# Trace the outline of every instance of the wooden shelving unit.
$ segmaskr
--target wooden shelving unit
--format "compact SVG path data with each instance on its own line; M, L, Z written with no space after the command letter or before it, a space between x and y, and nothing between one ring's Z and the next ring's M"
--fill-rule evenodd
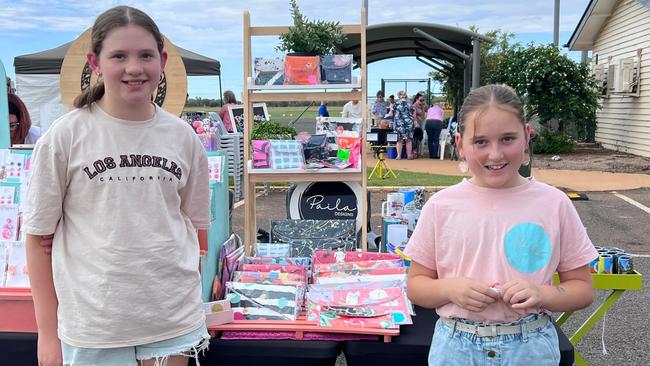
M246 253L250 254L257 235L255 184L259 182L297 182L320 181L359 181L362 187L361 203L358 214L365 218L367 214L367 203L366 199L367 185L365 155L366 157L365 144L361 146L361 159L359 169L347 169L343 170L327 169L320 171L279 171L268 169L255 170L250 168L251 142L250 134L253 127L252 115L253 103L276 101L348 101L356 98L360 101L362 110L362 123L361 136L365 138L366 129L367 91L366 46L366 10L361 8L360 24L343 25L343 33L348 34L360 34L361 48L359 64L360 80L355 80L350 84L331 84L303 86L299 85L265 86L252 85L252 60L251 39L255 36L277 36L288 31L289 26L267 26L255 27L251 26L249 11L243 11L243 28L244 92L243 98L245 119L244 126L244 179L245 209L244 242ZM367 251L367 219L362 220L360 247Z

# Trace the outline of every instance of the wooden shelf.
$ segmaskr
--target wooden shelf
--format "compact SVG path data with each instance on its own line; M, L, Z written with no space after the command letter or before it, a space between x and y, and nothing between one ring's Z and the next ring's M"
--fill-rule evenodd
M360 58L357 63L360 73L353 78L353 82L349 84L287 85L254 85L252 75L253 59L251 38L257 36L273 36L288 32L289 26L251 26L250 15L246 10L243 14L244 88L243 98L244 110L244 131L250 131L244 134L244 154L246 163L244 167L245 213L244 218L245 222L244 243L247 255L251 254L251 248L257 234L255 187L258 182L296 182L329 181L333 182L348 181L360 183L362 197L366 195L367 187L366 172L367 168L364 162L359 162L359 168L339 170L335 169L297 170L251 169L250 132L253 128L252 112L254 103L265 102L299 101L308 102L325 100L330 101L342 101L359 100L363 111L367 110L366 30L367 16L366 10L362 8L360 14L360 24L343 25L343 33L348 34L360 34ZM362 220L360 248L367 251L367 220ZM359 210L360 217L365 217L367 213L367 200L362 198ZM367 117L363 112L360 136L365 137ZM366 147L363 143L360 156L366 156Z
M249 97L249 102L262 102L271 101L275 102L284 101L318 101L322 100L335 101L349 101L355 99L360 100L363 94L359 91L348 91L346 92L288 92L266 93L251 93Z
M316 170L296 169L286 170L264 169L253 169L250 159L247 164L249 178L251 182L298 182L321 181L359 181L362 179L360 167L343 169L324 168Z
M353 89L361 89L361 84L357 77L353 77L353 82L349 84L324 84L302 85L257 85L253 83L252 78L248 78L248 90L252 91L259 90L289 91L317 90L330 90Z
M293 321L287 320L236 320L230 323L207 327L210 332L223 331L244 331L248 332L252 331L267 332L295 332L297 339L303 339L304 332L334 333L374 335L383 337L384 343L389 343L393 336L398 336L400 332L399 328L393 329L366 328L356 327L322 327L315 321L306 320L305 315L300 315L297 320Z

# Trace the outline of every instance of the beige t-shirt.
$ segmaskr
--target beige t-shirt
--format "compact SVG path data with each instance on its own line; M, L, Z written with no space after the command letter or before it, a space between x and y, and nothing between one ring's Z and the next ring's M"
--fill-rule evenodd
M33 166L24 218L25 232L35 235L55 234L52 251L53 278L58 300L58 332L62 341L73 346L91 348L110 348L149 343L176 337L197 329L204 323L199 272L199 249L196 229L209 229L209 191L207 157L204 149L191 127L176 117L157 107L154 118L138 122L115 119L93 104L92 111L86 108L74 110L58 119L38 141L33 152Z

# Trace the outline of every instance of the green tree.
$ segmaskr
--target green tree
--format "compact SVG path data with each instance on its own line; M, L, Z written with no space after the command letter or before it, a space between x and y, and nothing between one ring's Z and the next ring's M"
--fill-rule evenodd
M486 31L484 35L495 42L485 42L481 41L481 59L480 66L481 72L480 85L484 85L488 83L490 76L498 63L505 57L506 52L510 50L521 48L521 44L513 41L516 34L499 29ZM456 103L463 89L463 67L461 64L455 65L449 62L443 62L447 67L451 69L447 74L437 71L433 71L429 74L433 80L442 84L442 90L446 96L447 102L451 105L456 105ZM479 29L475 26L470 26L469 30L479 34Z
M488 76L487 83L504 83L514 88L523 101L527 117L538 116L541 124L547 128L556 123L558 132L570 134L579 140L588 141L593 141L595 136L595 115L599 105L598 95L595 91L595 81L591 76L587 65L576 63L565 55L561 54L557 47L550 45L531 45L525 48L507 49L494 68Z

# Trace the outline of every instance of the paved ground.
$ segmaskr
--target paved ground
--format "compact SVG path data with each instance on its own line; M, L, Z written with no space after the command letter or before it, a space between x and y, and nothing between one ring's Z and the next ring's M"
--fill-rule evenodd
M602 323L587 334L577 348L589 361L592 366L605 365L641 365L646 366L650 364L647 352L650 348L650 337L646 336L650 328L650 294L646 280L642 291L628 291L608 314L604 330L604 339L608 355L603 355L601 341ZM637 255L633 258L636 269L640 272L646 274L650 273L650 241L648 227L650 220L650 214L607 191L607 192L588 192L589 201L575 201L575 205L592 240L597 245L606 245L617 246ZM257 215L259 227L267 229L272 218L285 218L285 191L274 191L268 196L259 196L257 203L258 210ZM378 212L382 201L386 196L386 191L372 191L371 196L371 229L377 233L381 234L381 219ZM572 334L586 318L594 307L601 303L607 294L603 291L599 291L594 305L588 309L576 313L564 327L565 334ZM644 205L650 207L650 188L618 192ZM243 231L243 205L233 210L233 231L241 235ZM341 360L337 365L344 366L345 362Z

